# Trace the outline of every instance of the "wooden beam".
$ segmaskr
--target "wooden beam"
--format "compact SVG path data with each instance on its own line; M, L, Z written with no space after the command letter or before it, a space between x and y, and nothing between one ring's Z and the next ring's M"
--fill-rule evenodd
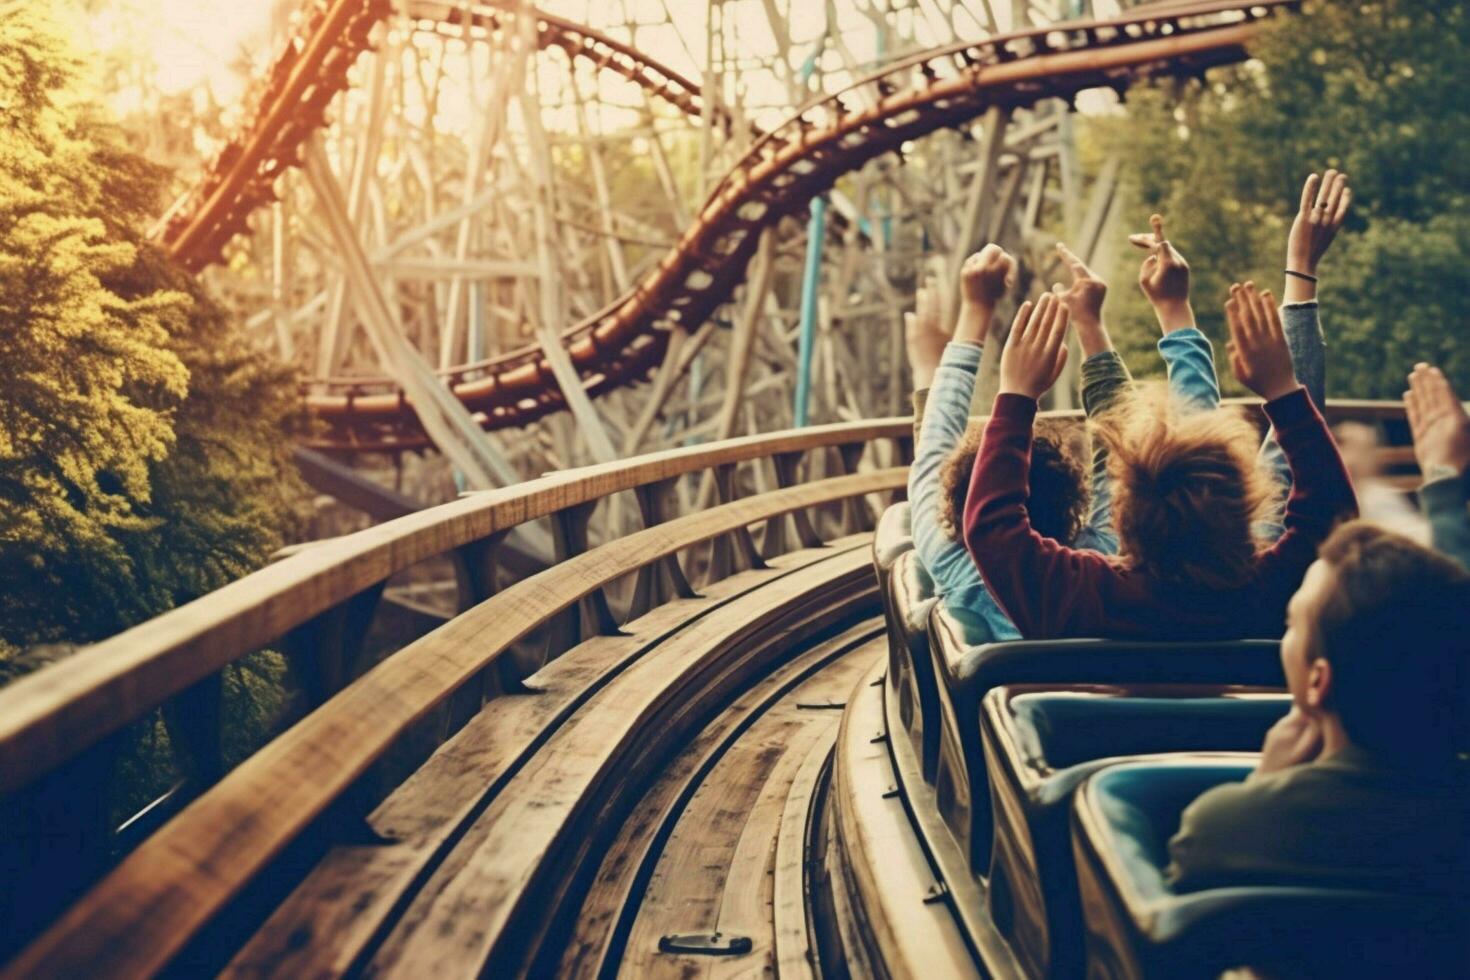
M402 328L379 288L350 218L338 184L319 138L313 138L307 145L305 169L344 261L354 303L384 367L408 392L421 423L436 445L463 473L472 486L483 488L518 481L521 477L490 444L466 409L433 373L425 361L403 336Z

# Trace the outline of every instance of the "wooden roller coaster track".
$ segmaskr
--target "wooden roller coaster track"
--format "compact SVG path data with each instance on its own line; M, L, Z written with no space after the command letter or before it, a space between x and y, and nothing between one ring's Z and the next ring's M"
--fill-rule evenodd
M991 108L1026 108L1048 98L1072 99L1083 90L1107 86L1121 92L1141 78L1200 74L1208 68L1241 60L1259 22L1279 8L1299 6L1300 0L1268 0L1252 3L1214 1L1147 6L1115 19L1063 23L933 49L894 63L830 95L818 97L758 139L715 188L674 247L630 292L568 329L561 338L584 386L591 396L645 378L663 356L671 330L693 330L740 284L763 229L800 210L844 175L918 137L972 120ZM335 0L316 9L278 61L243 134L225 148L196 192L167 222L161 236L170 253L194 270L216 261L253 209L272 199L273 180L298 161L303 140L322 125L327 103L347 85L347 70L365 47L374 24L392 10L384 0ZM427 443L408 396L388 377L318 381L305 399L311 413L327 425L307 441L318 449L345 451L415 449ZM444 381L486 429L520 426L564 407L567 403L542 349L531 345L441 373ZM689 113L700 105L698 86L625 45L562 20L537 14L538 42L586 57L652 90ZM409 9L424 20L451 20L458 8L421 3ZM497 23L486 7L481 24L489 30Z
M757 935L785 975L813 977L814 930L802 925L819 776L839 718L849 762L886 760L882 699L867 685L843 713L842 693L882 655L870 505L904 492L909 417L817 426L699 445L559 473L467 497L301 550L246 577L0 689L0 859L9 874L0 893L0 977L301 976L544 976L560 962L566 975L646 974L655 948L671 957L707 954L679 916L691 892L708 893L711 842L729 854L728 928L760 924L769 861L774 924ZM389 579L435 558L454 564L458 612L394 648L373 650L366 641ZM126 726L153 722L160 707L182 780L118 830L105 805ZM296 692L269 731L227 751L224 669L267 647L289 662ZM887 802L884 827L840 807L834 833L849 855L874 854L853 875L892 859L901 814L888 771L834 765L832 793ZM557 564L532 576L496 576L499 549L512 529L542 519L555 526ZM922 891L889 876L861 883L879 910L898 901L953 936L957 926ZM610 496L635 494L643 527L594 546L587 521ZM1400 404L1332 401L1327 416L1404 423ZM674 483L711 474L718 504L676 513ZM958 889L964 875L950 874L958 908L983 909ZM770 465L777 480L766 490L753 477ZM609 591L633 578L625 604ZM662 860L694 872L659 875Z
M334 0L313 4L295 36L286 43L257 92L246 121L213 159L200 181L166 217L156 235L172 257L193 273L223 260L223 249L234 236L247 232L247 220L257 208L277 198L272 184L284 171L301 165L303 145L310 134L324 125L327 107L348 85L348 72L357 57L371 46L370 35L375 25L395 10L388 0ZM641 86L689 115L698 116L704 111L699 86L676 71L604 34L540 11L534 11L537 45L542 49L560 49L570 57L582 57ZM481 41L506 28L504 13L487 4L471 8L428 0L413 0L405 8L416 29L438 33L461 29L467 21Z

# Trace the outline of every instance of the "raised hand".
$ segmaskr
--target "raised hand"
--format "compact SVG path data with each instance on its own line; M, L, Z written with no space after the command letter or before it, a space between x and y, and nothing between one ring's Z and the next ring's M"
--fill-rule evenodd
M1287 714L1272 726L1265 738L1256 774L1260 775L1313 761L1317 758L1323 748L1323 734L1320 726L1315 719L1299 708L1294 706Z
M1165 237L1162 216L1155 214L1150 217L1153 233L1129 235L1129 243L1149 251L1140 268L1139 285L1153 308L1164 333L1195 326L1195 322L1189 298L1190 272L1188 264L1184 258Z
M1015 282L1016 260L998 245L991 243L966 259L960 269L961 307L954 339L958 342L983 343L986 331L992 320L996 306Z
M905 342L915 390L925 389L931 386L934 374L942 356L944 347L951 337L942 325L938 288L931 277L916 293L916 310L904 315Z
M1075 254L1064 243L1058 242L1056 246L1057 252L1072 276L1071 286L1064 288L1059 284L1052 288L1069 312L1071 323L1077 332L1083 354L1088 357L1112 347L1102 319L1102 309L1108 286Z
M1470 467L1470 418L1441 369L1420 362L1408 377L1410 390L1403 395L1413 438L1415 454L1421 470L1428 480L1452 472L1462 474Z
M1066 307L1055 294L1047 293L1034 304L1027 302L1017 312L1000 361L1000 392L1018 394L1038 400L1059 378L1067 356L1066 338L1069 316Z
M961 267L960 274L962 301L993 309L1015 283L1016 260L997 244L991 243L986 245L979 251L968 256Z
M1274 299L1269 291L1258 292L1252 282L1232 285L1225 309L1230 335L1229 349L1232 368L1242 384L1268 402L1294 391L1299 387L1294 375L1291 357Z
M1286 257L1286 269L1314 276L1318 264L1339 231L1347 214L1352 197L1346 174L1330 168L1321 179L1314 173L1308 176L1303 187L1299 209L1290 231Z

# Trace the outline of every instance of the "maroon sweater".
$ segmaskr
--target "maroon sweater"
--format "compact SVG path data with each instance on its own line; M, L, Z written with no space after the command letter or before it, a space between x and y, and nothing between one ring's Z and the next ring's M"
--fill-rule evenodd
M1302 387L1264 406L1293 474L1293 488L1284 515L1285 532L1276 544L1258 558L1250 581L1243 588L1222 591L1165 583L1150 574L1128 568L1121 559L1068 548L1032 530L1026 508L1033 420L1038 409L1035 399L1008 393L998 394L977 458L964 511L963 539L983 578L1025 638L1096 637L1148 639L1215 639L1281 636L1287 602L1299 586L1320 544L1339 520L1357 515L1356 495L1327 427Z

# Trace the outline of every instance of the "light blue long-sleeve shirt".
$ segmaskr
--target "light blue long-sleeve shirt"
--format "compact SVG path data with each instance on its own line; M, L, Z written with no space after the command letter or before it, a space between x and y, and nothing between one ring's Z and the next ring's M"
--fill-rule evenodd
M990 592L961 541L949 537L939 526L939 471L964 434L969 421L969 408L982 354L980 346L952 342L946 346L929 391L909 478L912 534L916 553L935 584L936 591L950 606L966 608L989 627L993 641L1021 638ZM1217 404L1219 396L1208 340L1198 331L1176 331L1174 342L1159 347L1169 370L1170 386L1177 396L1199 403L1207 399L1212 390ZM1083 365L1084 403L1091 415L1111 401L1113 388L1130 382L1119 355L1109 350L1088 359ZM1093 465L1094 506L1074 546L1116 553L1105 477L1101 477L1102 456L1096 456ZM1193 337L1176 336L1191 332Z
M1165 334L1157 344L1169 374L1171 389L1175 395L1205 411L1218 407L1221 401L1212 346L1205 335L1192 326ZM1284 334L1292 360L1296 380L1306 388L1319 412L1325 404L1325 341L1321 326L1318 302L1314 301L1286 304L1281 307ZM1284 458L1271 438L1262 448L1263 456L1272 449L1284 466ZM1178 371L1188 372L1178 385L1174 382ZM1289 470L1282 468L1287 480L1289 485Z

